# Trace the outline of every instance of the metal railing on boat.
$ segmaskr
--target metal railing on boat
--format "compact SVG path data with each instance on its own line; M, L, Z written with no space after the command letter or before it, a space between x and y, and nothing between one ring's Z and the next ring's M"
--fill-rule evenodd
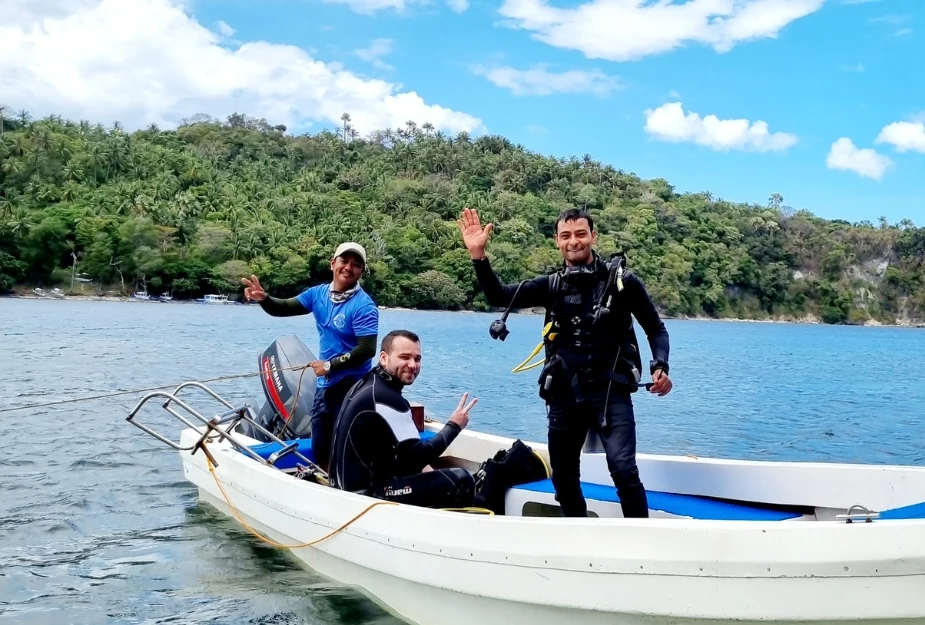
M151 392L142 397L126 418L127 421L158 440L179 451L187 451L194 455L200 448L214 466L220 465L206 446L206 442L212 441L221 442L227 439L234 448L261 463L279 469L275 464L279 459L291 454L304 464L297 465L297 477L311 479L324 483L328 481L328 474L299 451L299 441L285 441L257 422L253 407L246 402L236 407L203 383L190 380L179 385L171 393L164 391ZM167 398L162 407L189 428L199 430L205 426L202 436L192 445L184 446L173 441L136 419L137 414L146 403L157 397ZM281 448L265 458L237 439L232 433L243 421L268 438L270 442L278 444ZM188 387L199 388L228 410L208 418L178 397L180 391ZM203 424L198 425L177 411L171 404L178 406Z

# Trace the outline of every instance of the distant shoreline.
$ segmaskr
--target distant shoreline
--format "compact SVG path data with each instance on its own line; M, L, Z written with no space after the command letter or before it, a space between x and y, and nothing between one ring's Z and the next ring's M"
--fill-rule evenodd
M925 321L917 321L911 320L899 323L885 323L875 320L869 320L864 323L854 324L826 324L818 316L810 315L798 318L763 318L765 319L727 317L717 318L700 315L687 316L683 315L670 315L660 312L661 320L693 321L753 323L772 324L815 325L838 325L860 327L885 327L908 328L925 328ZM512 310L512 314L543 314L543 308L526 309Z
M793 319L759 319L737 318L715 318L700 316L695 316L687 317L683 316L673 317L663 316L663 319L669 319L689 321L730 322L748 323L771 324L816 325L836 325L856 327L880 327L903 328L925 328L925 322L917 321L912 321L901 323L885 323L875 320L868 320L863 323L853 324L827 324L818 319L812 317Z
M825 324L818 318L812 315L802 318L788 319L715 318L703 316L676 316L662 314L662 320L740 323L775 324L810 325L840 325L858 327L925 328L925 321L911 321L896 323L884 323L874 320L869 320L861 324ZM139 300L127 296L95 295L68 295L64 297L56 297L51 295L41 296L33 294L24 294L9 293L0 295L0 299L17 299L67 301L98 301L120 303L194 304L213 306L220 305L257 306L257 303L248 303L229 300L223 304L205 304L194 299L176 299L165 302L157 299ZM500 313L500 310L477 311L471 310L429 310L392 306L379 306L380 310L415 312L482 313ZM510 314L529 315L544 314L541 309L513 309Z
M92 295L67 295L63 297L59 297L52 295L41 296L33 294L14 294L8 294L0 295L0 299L21 299L55 301L96 301L113 302L146 303L177 304L194 304L198 302L194 299L175 299L168 301L163 301L153 297L149 300L143 300L126 296L118 296L104 295L100 296ZM225 305L238 303L234 300L230 300Z

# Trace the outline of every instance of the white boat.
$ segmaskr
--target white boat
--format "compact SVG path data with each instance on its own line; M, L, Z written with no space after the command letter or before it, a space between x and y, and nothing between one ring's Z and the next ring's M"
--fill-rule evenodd
M130 300L141 301L149 301L152 297L145 291L140 291L131 293Z
M228 296L223 294L220 295L216 294L206 294L203 298L194 300L198 303L209 304L226 304L233 303L228 300Z
M925 624L925 467L733 460L638 454L638 465L647 489L651 518L624 520L602 453L583 452L580 472L591 518L561 518L548 478L518 485L506 491L504 515L471 514L389 503L325 486L311 462L311 439L264 442L255 437L266 411L278 401L288 409L309 406L315 380L309 369L297 394L284 370L306 364L272 348L260 357L267 400L259 414L246 403L236 407L199 383L187 383L170 392L145 395L127 420L179 450L185 478L198 488L200 499L234 518L260 538L288 549L310 568L334 580L360 589L401 620L418 625L563 624L734 623ZM480 463L512 445L513 439L465 429L443 456L443 465L477 470ZM135 419L143 404L155 396L169 399L163 406L186 424L177 445ZM200 387L223 405L222 413L210 419L193 410L176 395L186 386ZM442 428L441 422L422 423L422 438ZM528 444L548 461L545 444ZM175 407L186 410L196 421L182 416Z

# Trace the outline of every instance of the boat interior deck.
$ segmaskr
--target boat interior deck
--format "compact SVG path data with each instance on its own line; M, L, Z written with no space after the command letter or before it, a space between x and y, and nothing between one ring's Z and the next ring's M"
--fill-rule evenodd
M836 511L819 509L809 506L788 506L758 502L735 501L710 497L646 489L651 517L708 520L758 521L779 521L784 522L801 521L834 520ZM510 488L505 497L505 515L551 517L562 516L550 478L520 485ZM603 518L619 518L623 517L619 497L613 485L581 481L582 491L587 501L589 516ZM880 512L879 519L925 519L925 501ZM462 458L444 456L435 468L458 466L474 471L478 469L477 464ZM298 459L294 454L281 456L275 463L276 467L287 472L295 472ZM282 447L277 443L264 443L250 447L261 457L268 458ZM314 462L311 438L290 441L298 443L297 451ZM434 436L432 432L425 430L420 435L424 439Z

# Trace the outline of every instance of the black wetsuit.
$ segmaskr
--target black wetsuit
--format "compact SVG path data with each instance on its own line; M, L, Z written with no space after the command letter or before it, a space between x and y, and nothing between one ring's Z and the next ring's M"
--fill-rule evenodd
M546 363L540 376L540 394L548 404L548 447L556 497L565 516L587 516L587 508L580 486L580 455L589 429L596 431L604 446L608 467L617 490L625 517L648 517L647 497L636 466L636 424L631 394L636 391L642 366L632 318L636 318L646 333L653 357L650 373L662 368L668 374L669 339L667 331L640 279L627 271L623 276L623 291L611 288L610 314L597 324L592 321L593 308L608 281L609 271L596 254L588 271L554 281L546 274L523 283L513 302L518 285L502 285L486 258L473 261L479 282L487 300L492 306L518 308L545 307L548 321L555 321L555 339L547 342Z
M410 403L402 396L403 385L377 365L350 391L335 422L329 475L331 486L380 498L424 507L445 508L471 506L474 498L474 478L467 470L457 468L421 472L426 466L436 461L461 431L458 425L450 421L431 438L423 441L412 419Z

